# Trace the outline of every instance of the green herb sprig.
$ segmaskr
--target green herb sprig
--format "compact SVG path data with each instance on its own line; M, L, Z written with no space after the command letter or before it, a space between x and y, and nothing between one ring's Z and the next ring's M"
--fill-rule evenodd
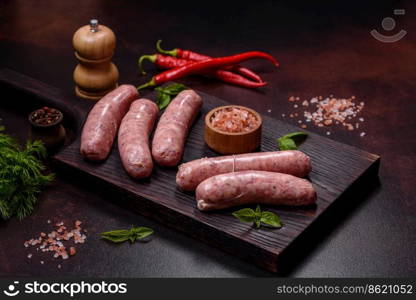
M268 211L261 211L260 207L258 204L255 210L250 208L246 208L235 211L232 215L241 221L248 223L252 223L256 228L260 228L263 225L267 225L271 227L278 228L282 227L280 219L275 213Z
M156 102L159 107L160 111L161 110L167 107L173 98L182 91L188 88L184 84L175 83L167 86L161 87L156 87L155 89L157 93L156 98Z
M299 145L304 142L305 139L307 138L308 134L303 132L294 132L285 135L277 139L279 149L283 151L284 150L297 150Z
M22 149L15 140L10 136L6 134L0 133L0 214L3 219L7 219L16 216L19 220L31 214L38 200L37 197L41 191L41 187L52 181L54 177L54 174L43 175L45 167L40 159L46 157L46 149L40 141L28 141Z
M151 228L145 227L133 227L128 230L117 230L109 231L101 233L101 238L105 239L114 243L121 243L126 241L130 241L130 243L133 243L137 241L137 240L141 240L149 236L154 232Z

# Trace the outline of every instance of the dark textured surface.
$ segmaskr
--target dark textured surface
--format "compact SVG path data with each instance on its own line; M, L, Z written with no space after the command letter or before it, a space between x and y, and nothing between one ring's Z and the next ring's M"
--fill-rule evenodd
M116 142L109 156L103 163L87 162L80 154L80 131L90 107L81 107L85 102L73 98L73 96L36 80L4 68L0 73L0 87L4 92L21 99L26 104L15 106L16 102L5 102L3 108L4 113L12 111L23 116L35 106L48 106L60 109L66 116L66 127L72 134L67 136L67 142L51 157L54 171L73 183L72 176L77 178L76 182L83 181L86 188L95 186L95 190L113 194L120 202L141 214L159 221L164 225L173 227L207 243L269 270L282 272L283 254L292 255L289 246L296 250L304 244L307 237L304 232L310 231L313 224L323 224L322 215L332 215L335 207L353 207L352 203L348 200L347 189L352 196L359 194L359 185L366 185L376 180L379 167L379 157L348 145L337 142L309 132L308 141L300 146L301 150L310 156L313 168L308 177L316 189L318 196L316 204L308 207L262 207L279 215L284 225L280 230L263 229L255 230L248 224L243 224L230 215L236 208L216 212L202 213L196 207L194 194L181 192L175 184L176 168L163 168L155 166L151 178L143 180L133 180L125 173L120 160ZM204 93L198 92L204 102L199 116L192 127L185 146L183 162L205 157L212 157L218 155L205 145L203 136L205 115L215 107L227 105L225 101ZM293 126L279 121L267 116L262 116L262 140L259 151L276 151L276 137L298 130ZM145 96L154 99L154 92Z
M362 176L372 168L372 176L377 176L379 157L347 145L336 142L315 134L310 134L307 142L299 148L311 157L313 169L309 177L317 192L318 198L316 206L301 208L266 208L280 215L285 226L279 230L250 230L251 225L243 224L230 215L235 208L220 212L202 213L196 207L194 193L182 193L175 184L176 168L163 168L156 166L150 179L138 181L133 180L124 172L119 156L118 149L115 144L112 152L105 162L99 164L86 162L79 153L80 137L53 157L58 163L74 169L74 174L93 176L101 181L103 188L114 187L118 193L128 193L131 207L140 213L153 218L209 243L215 245L249 261L252 261L268 269L276 271L278 267L279 256L312 222L319 221L318 217L354 183L369 180ZM192 128L186 143L183 163L203 157L211 157L217 155L204 144L204 116L215 107L228 105L228 103L207 94L199 92L203 100L203 106L199 117ZM295 127L263 115L261 151L276 151L276 138L297 130Z
M285 99L293 94L308 98L318 95L356 96L366 102L364 112L366 137L333 128L331 138L381 155L380 186L343 214L333 214L322 229L324 235L317 240L311 239L306 252L292 259L294 265L284 275L299 276L395 276L416 274L415 247L416 204L414 200L415 150L415 69L416 61L414 35L416 23L410 15L416 6L409 1L352 1L290 2L262 1L234 6L215 5L194 7L178 3L163 4L159 2L148 3L97 1L68 2L58 1L1 1L0 6L0 66L7 66L70 92L72 88L72 71L75 65L70 42L72 34L91 17L96 17L115 31L118 38L118 47L114 60L121 72L121 82L145 82L137 77L136 60L139 54L153 52L155 40L163 37L166 48L177 46L202 50L211 55L223 55L244 50L259 49L266 50L280 59L282 66L277 72L261 61L247 64L259 71L270 84L261 91L246 90L199 78L186 79L188 85L237 104L248 105L262 113L271 109L270 116L280 119L282 113L289 113L291 105ZM265 276L269 274L232 257L127 211L80 186L59 181L52 189L44 193L43 200L35 214L22 222L12 220L0 224L0 274L14 274L130 276ZM45 229L47 217L72 221L78 217L85 220L90 233L88 241L73 260L66 262L61 270L54 269L56 262L49 258L43 266L26 258L27 251L22 245L24 240ZM112 246L98 241L94 233L117 227L127 227L132 223L150 225L159 233L149 244ZM381 18L392 16L393 8L406 8L406 16L396 17L398 27L408 30L408 35L399 43L383 44L373 39L368 33L372 28L380 29ZM12 132L19 132L18 118L10 117L6 122ZM313 128L314 132L324 134L324 130ZM3 97L0 101L12 101Z

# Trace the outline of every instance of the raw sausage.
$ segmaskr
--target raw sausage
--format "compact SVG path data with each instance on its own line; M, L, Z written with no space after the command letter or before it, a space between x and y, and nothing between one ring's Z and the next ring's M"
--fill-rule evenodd
M80 151L85 158L96 161L104 160L108 155L110 151L119 126L122 119L128 110L133 100L138 98L139 95L136 88L132 85L122 85L106 95L94 105L88 116L82 131Z
M151 175L153 167L153 163L149 145L149 136L152 130L159 111L158 106L152 101L145 99L139 99L132 103L128 112L122 120L118 134L118 147L122 163L127 173L134 178L138 179L147 177Z
M290 174L299 177L305 177L311 170L311 164L309 156L300 151L294 150L282 151L255 153L214 157L210 158L203 158L185 163L179 166L176 178L176 182L181 189L187 191L192 191L204 180L215 175L238 171L250 170L269 171Z
M185 90L178 94L169 105L159 121L154 136L152 146L152 153L153 157L158 164L162 166L166 166L170 167L175 166L180 162L183 154L185 141L191 126L202 106L202 99L194 90Z
M263 171L242 171L213 176L199 184L196 190L196 199L198 208L203 211L208 210L221 209L241 205L256 203L261 203L273 205L291 205L296 206L313 204L316 200L316 193L311 183L305 179L300 178L287 174Z

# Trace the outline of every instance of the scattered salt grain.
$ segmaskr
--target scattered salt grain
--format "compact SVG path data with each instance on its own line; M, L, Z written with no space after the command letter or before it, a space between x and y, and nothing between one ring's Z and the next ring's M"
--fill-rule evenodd
M72 256L76 254L76 250L75 247L70 247L69 252L70 255Z
M32 254L31 253L27 255L28 256L26 257L30 259L32 256Z
M305 100L301 102L305 110L303 112L304 121L313 124L318 127L338 125L343 126L346 130L351 131L358 129L359 125L355 120L364 107L364 102L356 103L354 95L349 98L337 98L332 95L328 97L324 97L320 96L311 98L309 101ZM289 102L297 101L300 98L293 96L289 96ZM297 117L298 113L295 112L288 115L292 118ZM359 117L358 120L363 122L365 118ZM298 104L294 104L293 108L298 108ZM298 120L299 125L304 122Z
M41 262L39 263L43 265L44 263L44 261L39 261Z
M360 137L364 137L366 133L365 132L361 132L360 135Z
M266 112L271 113L272 110L270 109Z
M54 258L58 258L60 257L65 260L71 256L75 255L76 251L76 247L70 247L68 251L67 250L64 241L68 241L72 238L76 244L85 242L87 236L80 232L87 232L86 230L81 228L82 221L76 220L74 224L76 228L69 230L65 227L63 222L55 223L56 229L48 233L41 232L39 238L33 238L29 240L24 242L25 247L33 246L39 244L41 244L35 249L37 250L41 249L42 252L52 252ZM32 253L28 254L28 258L32 258ZM45 264L42 260L40 264ZM48 220L48 224L50 224L50 220ZM60 265L57 266L60 268Z
M326 135L330 135L331 134L328 130L326 133Z

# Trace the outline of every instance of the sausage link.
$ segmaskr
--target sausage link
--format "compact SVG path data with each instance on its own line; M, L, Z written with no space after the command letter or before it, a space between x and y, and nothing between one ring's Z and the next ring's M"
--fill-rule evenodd
M175 166L180 162L183 154L185 141L191 126L202 106L202 99L194 90L185 90L178 94L169 105L159 121L154 136L152 146L152 153L153 157L158 164L162 166L166 166L170 167Z
M311 170L311 164L309 156L300 151L294 150L282 151L242 154L238 155L232 155L198 159L180 165L177 173L176 180L177 184L182 190L189 191L195 190L199 183L208 178L217 175L236 171L253 170L277 172L293 175L299 177L305 177Z
M128 112L122 120L118 134L118 147L122 163L127 173L135 179L145 178L151 175L153 168L153 163L149 145L149 137L152 130L159 111L158 106L153 102L147 99L139 99L132 103Z
M228 173L214 176L207 179L199 184L196 190L196 199L198 208L203 211L207 210L222 209L234 206L256 203L260 203L272 205L288 205L292 206L309 205L315 203L316 199L316 193L311 183L305 179L286 174L263 171L242 171L240 172Z
M94 105L88 116L83 128L81 140L80 152L85 158L96 161L104 160L108 155L110 151L119 126L122 119L128 110L132 101L138 98L139 95L136 88L132 85L122 85L106 95Z

